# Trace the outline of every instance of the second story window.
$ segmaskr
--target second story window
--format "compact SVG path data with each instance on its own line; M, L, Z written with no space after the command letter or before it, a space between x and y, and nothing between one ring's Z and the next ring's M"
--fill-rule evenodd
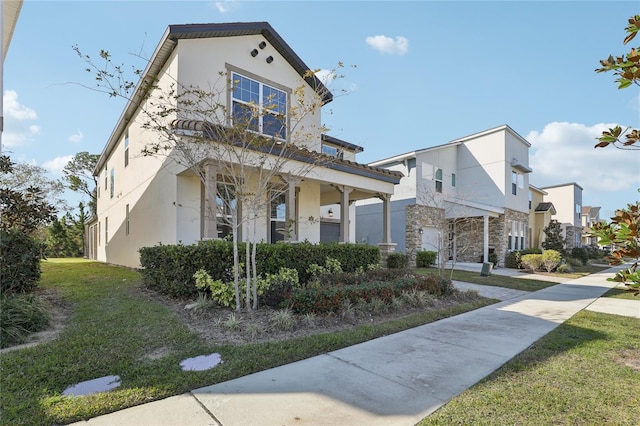
M452 187L456 187L456 174L454 173L452 173L452 177L451 181Z
M127 167L129 163L129 136L128 129L125 134L124 145L124 166Z
M287 106L287 93L283 91L236 73L232 73L232 117L236 125L245 126L250 130L266 135L286 140Z
M334 157L339 159L343 159L343 151L335 147L329 145L323 144L322 147L322 153L326 155Z
M442 169L438 168L436 171L435 176L435 186L436 192L441 193L442 193L443 189L443 181L442 183L443 174Z
M112 168L110 174L110 198L113 198L115 189L114 190L115 176L115 172L114 168Z

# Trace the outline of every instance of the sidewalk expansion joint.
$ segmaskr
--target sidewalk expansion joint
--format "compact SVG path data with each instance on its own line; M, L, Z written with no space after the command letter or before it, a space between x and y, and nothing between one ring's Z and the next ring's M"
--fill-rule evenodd
M199 400L193 392L189 392L189 394L196 402L212 419L215 423L216 426L223 426L223 425L211 411Z

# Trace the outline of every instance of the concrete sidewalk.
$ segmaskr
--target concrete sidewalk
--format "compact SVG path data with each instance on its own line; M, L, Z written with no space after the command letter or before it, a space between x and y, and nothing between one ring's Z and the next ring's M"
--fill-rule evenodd
M79 423L125 425L413 425L492 372L582 309L598 305L598 298L616 284L605 280L614 274L615 269L559 284L533 293L456 282L460 288L475 288L482 295L503 299L500 303L315 357L218 384L194 390L189 393L134 407ZM631 300L628 310L640 314L640 301ZM614 301L605 309L617 309Z

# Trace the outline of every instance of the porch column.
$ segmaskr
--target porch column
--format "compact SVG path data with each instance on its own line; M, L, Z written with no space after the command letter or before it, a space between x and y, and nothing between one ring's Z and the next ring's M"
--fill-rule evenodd
M217 222L216 218L217 208L216 195L217 197L217 167L210 163L204 164L204 172L205 178L203 200L203 204L201 207L202 239L213 239L218 238Z
M338 186L337 188L341 192L340 213L340 235L339 242L349 242L349 225L350 221L349 210L349 195L354 189L346 186Z
M290 177L283 177L283 179L287 185L287 189L285 193L286 219L285 227L288 231L286 234L287 241L297 241L297 229L296 206L296 195L297 191L296 184L299 179Z
M383 201L383 224L382 243L387 244L392 242L391 237L391 205L390 201L391 195L389 194L381 194L377 197Z
M489 262L489 217L486 213L483 218L484 225L483 238L483 261L485 262Z

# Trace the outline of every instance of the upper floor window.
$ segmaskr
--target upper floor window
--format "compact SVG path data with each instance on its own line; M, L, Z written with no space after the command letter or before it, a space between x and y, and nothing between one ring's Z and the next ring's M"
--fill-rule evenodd
M581 214L581 208L580 204L575 204L575 208L576 214Z
M517 195L517 189L518 187L522 189L524 184L524 182L523 175L515 171L512 171L512 183L511 185L512 189L512 193L513 195Z
M528 206L530 206L527 208L531 209L532 207L532 194L533 193L529 192L529 199L528 204L529 202Z
M452 173L452 177L451 181L452 187L456 187L456 177L455 173Z
M108 186L108 170L107 163L105 163L104 172L104 187L105 191L107 190Z
M438 168L436 171L435 176L435 186L436 192L441 193L442 193L443 188L443 184L442 180L443 178L443 174L442 169Z
M322 153L326 155L341 159L343 158L343 151L335 147L329 145L323 144L322 147Z
M283 91L236 73L232 73L233 84L232 97L232 116L235 124L245 126L250 130L282 139L286 139L287 108L287 93Z
M110 198L113 198L115 189L114 187L115 179L115 172L114 168L112 168L110 174Z
M124 166L127 167L129 163L129 136L128 129L125 134L124 145Z

